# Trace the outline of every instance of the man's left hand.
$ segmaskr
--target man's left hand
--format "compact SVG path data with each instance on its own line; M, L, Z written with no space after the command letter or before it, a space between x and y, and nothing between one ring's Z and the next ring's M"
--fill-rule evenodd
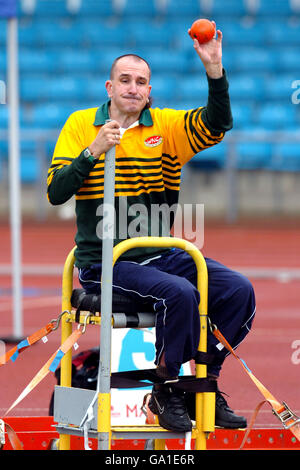
M223 36L221 30L216 30L216 36L212 39L206 43L200 44L197 39L194 39L194 47L198 55L202 61L207 73L210 78L219 78L223 75L222 56L222 38ZM214 21L213 24L216 26Z

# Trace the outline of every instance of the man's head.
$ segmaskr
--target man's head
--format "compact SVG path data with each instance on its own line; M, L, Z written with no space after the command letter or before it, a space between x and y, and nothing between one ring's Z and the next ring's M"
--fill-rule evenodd
M148 105L150 100L149 97L151 90L150 80L151 72L149 65L143 58L133 54L127 54L116 58L111 67L110 78L105 85L112 104L115 107L121 112L127 114L139 114Z

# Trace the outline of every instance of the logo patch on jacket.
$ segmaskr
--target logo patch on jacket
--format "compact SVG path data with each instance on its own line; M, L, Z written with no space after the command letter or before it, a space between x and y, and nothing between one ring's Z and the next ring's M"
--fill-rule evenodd
M158 135L154 135L156 136L151 136L146 139L145 138L144 144L148 147L153 147L157 146L161 144L163 140L162 136Z

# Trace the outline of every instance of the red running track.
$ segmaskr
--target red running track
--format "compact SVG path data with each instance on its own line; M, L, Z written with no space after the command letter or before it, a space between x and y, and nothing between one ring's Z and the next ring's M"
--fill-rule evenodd
M300 414L299 373L300 363L300 341L299 318L300 284L298 279L267 279L250 276L256 292L257 306L257 314L252 331L238 350L239 356L243 358L251 370L279 401L284 400L296 413ZM268 268L275 274L278 269L300 269L300 225L292 224L265 224L252 222L234 226L207 224L205 230L205 241L202 251L204 255L214 258L230 267L245 270L249 268L256 269ZM64 223L57 224L23 224L22 257L24 265L62 266L68 253L74 244L75 228L72 223ZM15 364L11 362L0 368L0 417L4 413L35 374L60 344L60 332L52 332L46 344L39 343L20 355ZM29 335L60 313L60 298L61 276L24 276L23 287L32 293L24 299L24 334ZM233 357L228 357L225 363L219 385L221 389L229 395L228 402L237 411L242 413L249 419L255 407L263 398L242 368ZM52 373L26 398L9 415L14 416L47 416L49 400L55 381ZM1 318L0 337L12 335L12 312L10 291L11 281L8 275L0 275L0 310ZM8 225L0 225L0 267L10 263L10 235ZM272 415L269 405L265 405L257 418L256 425L264 427L278 427L279 421ZM81 350L98 344L99 330L95 327L79 341ZM35 296L34 289L43 290Z

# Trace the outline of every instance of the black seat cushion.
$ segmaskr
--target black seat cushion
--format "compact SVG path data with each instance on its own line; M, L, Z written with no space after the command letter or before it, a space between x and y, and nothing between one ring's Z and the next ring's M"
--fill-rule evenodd
M113 293L112 306L112 312L115 313L129 313L127 314L138 312L154 312L153 304L148 302L137 301L133 300L126 296L121 294L117 294ZM100 312L101 300L101 295L87 294L83 288L79 288L73 290L71 298L71 305L78 310L83 311L88 311L92 313Z

